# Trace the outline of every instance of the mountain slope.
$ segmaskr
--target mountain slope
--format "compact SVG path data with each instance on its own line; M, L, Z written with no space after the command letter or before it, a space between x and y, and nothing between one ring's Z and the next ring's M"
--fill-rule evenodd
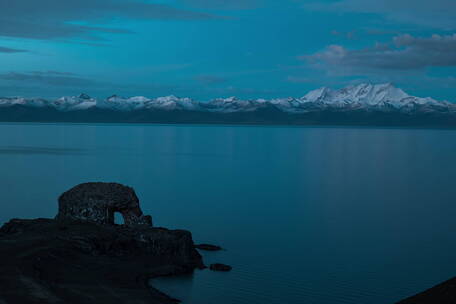
M214 99L208 102L201 102L190 99L171 96L152 99L142 96L126 98L114 95L106 99L94 99L85 94L75 97L63 97L56 100L48 100L40 98L24 98L18 97L0 98L0 121L39 121L72 122L148 122L171 123L224 123L277 124L345 124L370 125L456 126L456 104L449 102L411 96L390 84L361 84L336 90L321 88L310 92L300 98L242 100L234 97Z

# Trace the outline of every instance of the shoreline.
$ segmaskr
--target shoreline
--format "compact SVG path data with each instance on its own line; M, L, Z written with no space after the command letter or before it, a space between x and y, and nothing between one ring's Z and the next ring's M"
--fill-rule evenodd
M162 228L143 228L133 229L122 225L102 226L91 223L73 222L61 222L51 219L41 219L27 220L13 219L0 228L0 284L5 287L0 290L0 302L32 304L39 303L102 303L146 303L165 304L178 303L179 301L151 286L149 282L152 278L192 273L196 268L205 268L201 256L194 247L190 232L182 230L170 230ZM138 241L135 236L151 238L148 242Z

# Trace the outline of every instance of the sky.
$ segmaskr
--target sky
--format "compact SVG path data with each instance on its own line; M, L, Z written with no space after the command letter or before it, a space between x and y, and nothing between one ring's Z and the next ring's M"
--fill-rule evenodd
M456 102L456 0L327 0L323 1L283 0L86 0L71 1L51 0L0 0L0 95L53 98L84 93L101 98L113 95L154 97L170 95L206 100L218 97L260 98L301 97L310 90L325 86L337 88L364 82L377 83L391 82L413 95Z

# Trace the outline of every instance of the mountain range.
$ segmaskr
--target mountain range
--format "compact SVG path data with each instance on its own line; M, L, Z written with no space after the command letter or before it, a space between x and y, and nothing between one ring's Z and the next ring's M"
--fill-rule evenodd
M121 122L144 123L224 123L247 124L350 125L370 125L456 127L456 104L450 102L412 96L391 84L360 84L336 90L324 87L310 92L300 98L257 99L249 100L238 99L234 97L216 99L206 102L196 101L189 98L181 98L174 96L161 97L153 99L141 96L127 98L114 95L105 99L96 99L84 94L52 100L40 98L0 97L0 121L37 122Z

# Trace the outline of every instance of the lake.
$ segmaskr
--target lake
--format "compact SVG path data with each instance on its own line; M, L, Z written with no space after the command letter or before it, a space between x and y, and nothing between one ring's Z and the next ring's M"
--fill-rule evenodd
M15 218L53 217L57 211L57 196L77 184L89 181L121 182L135 188L144 212L152 215L156 226L192 230L195 242L219 244L227 250L214 253L203 253L206 263L219 262L234 266L231 273L197 271L191 276L153 280L152 284L163 291L183 300L185 304L302 304L383 304L392 303L456 275L456 130L395 129L383 128L164 125L0 124L0 181L2 197L0 223Z

